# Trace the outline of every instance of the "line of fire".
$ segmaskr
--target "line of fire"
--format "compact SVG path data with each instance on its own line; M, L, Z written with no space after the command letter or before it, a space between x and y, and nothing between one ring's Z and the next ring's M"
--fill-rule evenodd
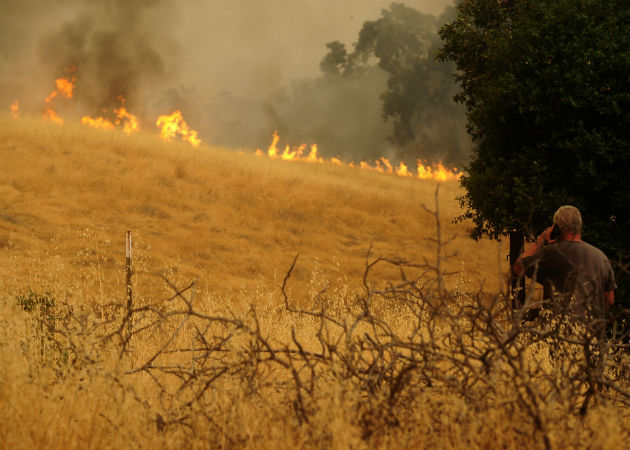
M386 157L381 157L371 164L364 161L358 163L350 162L345 162L335 157L325 158L319 155L317 144L313 144L307 149L307 143L293 148L287 144L283 150L278 149L279 136L276 130L272 135L272 140L266 151L256 149L256 155L287 161L299 161L351 167L404 177L426 180L446 181L460 178L461 173L455 168L447 168L440 161L436 164L424 163L417 159L415 171L411 169L403 161L394 166ZM121 129L128 135L140 131L139 119L127 110L124 97L120 95L116 98L120 103L119 107L113 109L112 113L103 112L107 117L101 116L95 117L83 116L79 122L84 125L105 130ZM159 130L159 137L169 142L179 138L195 147L199 147L202 141L195 130L191 129L184 119L181 110L176 110L168 115L160 115L155 123ZM59 98L73 99L77 79L74 68L68 68L68 76L57 78L54 83L56 88L45 98L42 116L44 120L63 125L64 120L56 111L54 107L55 100ZM20 113L20 104L17 100L10 105L11 114L17 118Z

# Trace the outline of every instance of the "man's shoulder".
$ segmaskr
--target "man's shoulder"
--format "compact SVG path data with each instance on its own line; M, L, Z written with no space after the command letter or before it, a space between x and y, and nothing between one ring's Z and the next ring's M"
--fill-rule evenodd
M577 241L568 241L566 240L553 243L547 246L549 248L554 248L560 250L566 250L585 251L594 253L603 254L601 250L587 242L581 240Z
M607 258L604 252L595 246L584 241L579 241L575 243L580 245L578 246L584 251L594 256L607 259Z
M582 262L591 261L591 263L610 263L604 252L598 248L584 241L562 241L548 246L548 251L552 253L562 254L571 259L578 262Z

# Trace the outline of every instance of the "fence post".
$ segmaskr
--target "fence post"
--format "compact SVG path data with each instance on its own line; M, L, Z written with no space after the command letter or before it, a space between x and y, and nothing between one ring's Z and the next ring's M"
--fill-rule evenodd
M132 275L132 242L131 231L127 229L126 234L126 280L127 302L127 309L126 313L128 321L127 326L130 333L132 326L132 317L131 313L133 306L133 298Z

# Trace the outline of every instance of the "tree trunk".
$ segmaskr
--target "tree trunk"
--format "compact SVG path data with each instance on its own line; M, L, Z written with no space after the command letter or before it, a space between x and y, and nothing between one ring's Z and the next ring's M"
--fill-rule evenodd
M510 284L512 303L513 309L520 309L525 303L526 296L524 276L517 276L510 271L511 275ZM518 231L512 231L510 234L510 251L509 256L511 269L513 267L517 259L524 250L524 236L522 232Z

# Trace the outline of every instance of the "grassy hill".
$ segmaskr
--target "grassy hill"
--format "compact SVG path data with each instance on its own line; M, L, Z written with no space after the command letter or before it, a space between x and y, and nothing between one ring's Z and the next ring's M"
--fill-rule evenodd
M16 118L0 117L0 448L446 448L625 448L630 437L628 348L597 334L603 330L543 312L535 323L526 323L519 314L506 309L506 297L499 294L507 267L503 250L494 242L469 240L465 223L452 223L460 211L455 198L460 192L456 182L438 184L342 166L272 160L243 151L165 142L153 136L94 130L75 124L49 125L36 118ZM125 307L125 230L133 231L134 306ZM417 262L404 267L379 262L364 281L365 266L379 258ZM283 292L285 277L298 253L300 257ZM176 297L164 278L179 288L192 287Z
M436 182L380 174L356 168L300 162L273 161L247 152L204 146L198 149L181 142L166 143L152 135L126 135L117 131L91 129L75 124L56 126L37 119L4 117L0 121L0 236L0 264L5 292L14 292L28 288L73 292L78 287L90 297L116 297L124 265L125 229L133 232L137 290L143 298L155 297L155 285L164 283L153 274L176 274L184 280L196 278L211 291L223 294L255 289L261 284L278 286L296 253L301 256L294 274L297 289L312 278L314 272L330 280L343 279L351 285L361 285L367 250L372 246L372 255L402 258L415 261L435 260L436 246L426 238L436 237L435 218L420 205L435 211ZM458 253L448 261L446 269L466 272L477 284L483 282L486 290L496 293L500 284L497 245L487 241L474 242L467 237L466 224L453 224L451 219L461 213L455 198L460 192L456 182L445 182L439 188L439 211L444 239L457 235L445 251Z

